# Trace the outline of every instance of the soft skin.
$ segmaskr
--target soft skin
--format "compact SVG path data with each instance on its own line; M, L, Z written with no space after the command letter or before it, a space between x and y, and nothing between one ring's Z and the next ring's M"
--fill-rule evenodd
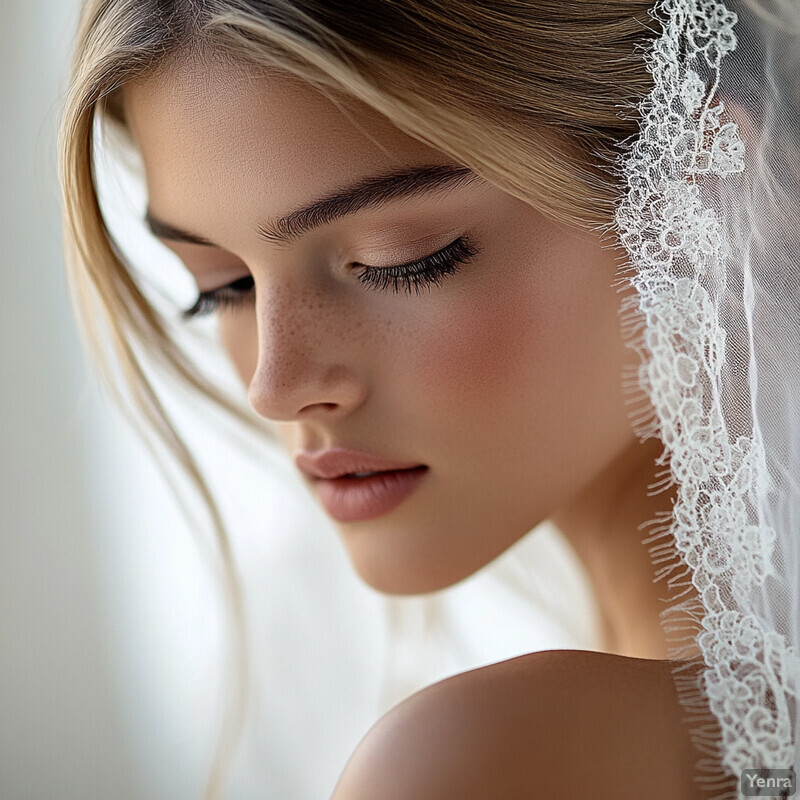
M418 489L394 510L378 518L336 525L356 572L371 586L385 593L424 593L448 587L484 567L548 516L556 520L588 568L617 651L664 658L657 589L637 525L670 504L667 496L646 500L660 448L640 444L632 432L621 376L639 359L623 342L618 314L623 293L612 287L622 254L590 235L555 224L525 203L480 178L446 192L430 193L346 216L285 246L267 242L257 227L360 178L408 166L452 164L450 158L398 130L379 114L353 100L337 106L315 89L281 74L260 74L224 61L183 58L125 87L125 109L144 162L151 214L214 245L166 241L205 291L252 275L256 290L243 306L217 310L220 334L255 412L276 423L289 455L341 446L429 467ZM415 295L367 288L356 279L355 263L387 267L428 256L464 234L481 250L455 274Z

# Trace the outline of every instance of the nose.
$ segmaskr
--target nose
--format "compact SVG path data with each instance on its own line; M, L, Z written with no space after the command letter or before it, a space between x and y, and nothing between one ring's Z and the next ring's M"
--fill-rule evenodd
M363 375L359 369L358 359L360 351L353 335L355 330L345 311L324 298L290 294L286 291L272 291L263 303L257 304L257 360L247 393L248 401L254 411L266 419L277 422L323 420L332 420L348 415L363 403L367 393Z

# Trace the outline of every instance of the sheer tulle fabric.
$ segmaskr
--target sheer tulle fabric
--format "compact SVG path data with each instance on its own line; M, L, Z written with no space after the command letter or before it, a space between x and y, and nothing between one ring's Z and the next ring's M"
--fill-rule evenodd
M647 57L655 88L641 104L641 132L618 163L624 191L617 208L616 227L630 257L621 274L638 289L620 314L627 338L642 358L637 389L648 402L634 425L641 439L657 435L664 441L662 490L677 484L677 500L670 516L650 521L647 541L659 578L669 580L673 596L662 617L676 660L699 648L704 662L701 671L677 668L674 673L683 704L694 713L694 742L710 756L721 756L724 775L714 765L720 758L699 758L696 773L713 795L727 777L748 768L797 768L797 745L800 617L800 123L800 2L793 0L742 0L724 5L714 0L665 0L652 10L664 31ZM700 598L682 596L691 582ZM709 726L708 705L721 733Z

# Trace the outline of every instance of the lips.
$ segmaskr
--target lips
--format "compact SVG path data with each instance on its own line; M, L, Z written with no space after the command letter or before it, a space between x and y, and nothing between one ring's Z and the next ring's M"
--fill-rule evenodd
M423 464L386 459L363 452L336 448L316 453L302 453L297 456L295 461L301 472L311 479L332 479L345 476L360 475L393 471L401 471L423 467Z
M390 512L411 495L428 472L426 465L384 459L361 452L336 449L314 454L299 454L295 460L302 473L312 481L319 499L328 514L339 522L353 522L376 518Z

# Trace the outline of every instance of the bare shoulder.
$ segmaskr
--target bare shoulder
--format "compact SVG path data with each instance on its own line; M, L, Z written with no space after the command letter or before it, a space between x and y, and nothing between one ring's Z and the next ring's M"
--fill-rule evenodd
M429 686L394 707L373 726L350 758L331 800L496 800L536 800L540 797L564 796L597 800L670 800L704 798L692 780L692 766L701 755L692 748L672 679L673 662L636 659L587 651L562 650L533 653L456 675Z

